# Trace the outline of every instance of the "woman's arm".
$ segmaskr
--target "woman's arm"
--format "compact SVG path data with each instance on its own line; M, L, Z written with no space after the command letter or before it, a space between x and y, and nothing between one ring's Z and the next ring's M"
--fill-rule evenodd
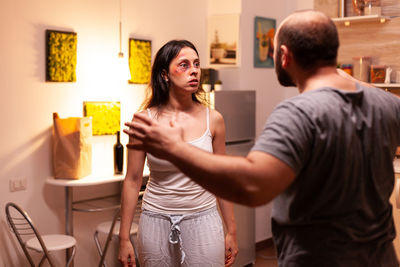
M130 230L136 208L137 202L142 181L145 158L145 153L142 151L128 149L128 158L127 171L123 185L121 200L121 217L119 238L120 242L119 259L124 267L134 266L135 259L133 247L130 238ZM130 138L129 142L136 142Z
M225 245L225 266L231 266L235 261L236 257L238 253L238 248L236 230L236 224L234 214L233 203L220 198L217 198L218 203L223 220L226 228Z
M237 255L238 251L237 239L236 234L236 224L234 214L233 205L231 202L224 200L220 198L217 198L218 203L224 223L226 228L225 245L225 266L229 266L233 264ZM216 154L226 154L225 141L225 128L224 121L222 115L218 112L214 110L210 110L210 126L213 138L213 152Z

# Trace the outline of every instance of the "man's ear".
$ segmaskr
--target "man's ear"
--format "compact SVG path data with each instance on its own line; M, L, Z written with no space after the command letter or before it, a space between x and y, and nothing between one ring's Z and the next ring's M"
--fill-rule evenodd
M282 67L285 68L289 65L292 59L290 52L287 46L286 45L282 45L279 47L281 54L280 52Z

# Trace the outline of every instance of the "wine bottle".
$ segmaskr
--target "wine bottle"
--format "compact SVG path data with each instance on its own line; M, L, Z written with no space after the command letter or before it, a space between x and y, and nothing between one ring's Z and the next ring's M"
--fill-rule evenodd
M117 141L115 145L114 146L114 173L117 174L122 174L123 170L123 164L124 156L123 158L124 152L124 148L120 141L120 133L118 130L117 135Z

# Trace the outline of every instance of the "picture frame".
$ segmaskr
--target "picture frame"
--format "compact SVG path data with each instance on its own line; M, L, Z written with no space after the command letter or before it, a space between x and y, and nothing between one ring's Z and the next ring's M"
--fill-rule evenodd
M210 67L222 68L223 67L235 67L239 66L239 38L240 14L227 14L225 15L214 15L208 17L208 63Z
M77 53L77 33L75 32L60 31L47 29L45 34L46 38L46 64L45 62L46 70L46 81L51 82L76 82L76 75Z
M83 113L84 117L92 117L92 133L95 137L95 135L113 135L120 131L120 111L121 109L120 102L116 101L83 101Z
M147 84L150 82L151 72L151 40L146 40L133 38L129 38L129 61L130 77L129 83L140 84Z
M276 29L276 21L275 19L256 16L254 20L254 68L274 68L273 52L274 50L274 40Z

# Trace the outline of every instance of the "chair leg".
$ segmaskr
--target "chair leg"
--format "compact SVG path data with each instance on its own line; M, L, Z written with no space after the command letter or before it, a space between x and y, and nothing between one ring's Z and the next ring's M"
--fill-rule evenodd
M136 267L140 267L139 260L138 262L137 249L135 243L135 237L137 237L137 235L135 234L131 236L131 242L133 246L134 250L135 261L136 263Z
M45 256L44 254L40 261L38 265L38 267L42 266L42 265L44 262L46 258L46 254Z
M102 251L98 238L98 231L95 231L94 238L95 243L98 251L99 255L102 256Z
M94 238L97 249L100 256L103 261L103 255L101 246L98 238L98 233L99 235L98 231L95 231ZM103 262L103 266L106 267L107 267L105 260Z
M41 267L46 261L47 258L48 265L51 267L55 267L55 265L53 261L50 257L50 254L43 254L43 256L40 261L38 265L37 266L37 267Z
M72 252L68 261L66 267L69 267L72 262L76 252L76 246L73 246L72 251Z

